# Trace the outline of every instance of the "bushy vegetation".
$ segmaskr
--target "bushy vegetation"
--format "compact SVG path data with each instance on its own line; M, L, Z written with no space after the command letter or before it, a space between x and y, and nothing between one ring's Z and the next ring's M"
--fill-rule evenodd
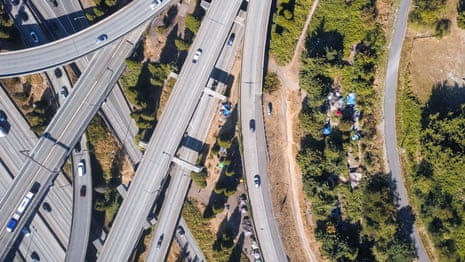
M233 232L227 227L220 228L220 231L216 234L217 238L214 242L215 234L209 230L210 226L209 220L203 217L200 210L197 208L197 204L195 200L190 199L186 201L185 200L182 212L183 217L188 225L194 237L197 241L201 249L205 254L207 261L243 261L243 257L240 248L238 253L232 240L234 236Z
M264 90L270 93L278 89L281 85L280 81L276 73L272 72L268 72L265 77L264 80L264 87L263 85Z
M91 22L97 22L105 17L109 15L117 10L117 6L118 0L93 0L96 6L91 9L86 11L86 18Z
M127 68L120 80L125 94L127 98L132 105L134 110L131 115L134 119L139 129L139 132L136 138L136 141L142 140L147 141L150 137L153 131L156 118L156 114L160 104L160 98L165 81L168 77L169 73L172 69L170 65L145 62L143 63L129 59L126 62Z
M124 159L124 153L119 147L115 139L105 125L101 116L95 116L89 125L86 130L87 143L87 147L89 151L91 163L87 163L90 167L92 174L94 187L98 189L94 196L95 200L94 209L104 214L104 219L103 224L106 229L110 228L113 220L121 203L122 199L116 189L117 186L121 184L121 172ZM88 189L88 194L93 194L92 190Z
M459 28L465 29L465 0L459 0L459 2L457 6L457 13L458 11L457 20L457 24Z
M8 14L5 9L5 6L2 1L0 4L0 39L9 39L11 34L15 31L15 28L13 22L9 17Z
M374 86L377 64L383 56L383 48L385 44L384 32L376 21L377 12L374 1L321 1L312 21L306 42L307 52L302 59L301 79L300 84L307 94L306 100L300 116L300 123L306 134L302 141L302 149L297 158L303 174L304 190L312 200L313 214L318 223L315 232L316 237L322 244L321 250L323 255L334 261L412 261L412 244L409 236L402 233L411 231L412 223L405 223L405 213L410 214L410 210L397 211L395 204L395 197L387 175L381 172L383 166L379 150L372 140L376 134L376 116L379 102ZM340 87L343 93L354 92L357 96L357 108L364 115L359 121L363 135L361 141L352 141L350 133L352 124L341 118L339 125L333 127L331 134L324 137L322 130L327 120L328 103L326 100L329 93L335 87ZM353 190L340 180L340 175L347 177L349 171L347 167L347 151L353 150L352 154L363 156L359 168L363 174L361 184Z
M282 1L279 1L279 6L273 16L273 22L270 47L272 56L276 57L278 63L282 65L290 62L300 34L304 26L307 16L312 4L313 0L299 0L295 1L286 0Z
M463 183L465 176L462 171L464 166L465 142L463 130L465 126L465 92L458 86L449 86L445 83L438 83L433 89L431 96L425 104L421 104L408 87L404 87L401 103L402 123L400 131L403 138L401 144L406 151L407 168L412 192L420 215L424 224L427 227L441 261L461 261L465 259L465 226L463 222L465 218L464 206L465 194Z
M418 27L423 27L430 28L435 31L436 36L440 38L445 35L449 33L450 21L446 18L442 17L444 16L447 0L414 0L412 4L412 10L409 15L409 21Z

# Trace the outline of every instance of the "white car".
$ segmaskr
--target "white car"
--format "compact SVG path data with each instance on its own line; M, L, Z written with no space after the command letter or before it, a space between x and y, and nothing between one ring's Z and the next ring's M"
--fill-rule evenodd
M85 175L86 173L85 160L81 160L78 164L78 175L81 176Z
M152 4L150 6L153 11L156 7L158 7L162 2L162 0L154 0Z
M195 64L197 62L201 55L203 50L200 48L198 49L197 50L194 55L193 58L192 62Z

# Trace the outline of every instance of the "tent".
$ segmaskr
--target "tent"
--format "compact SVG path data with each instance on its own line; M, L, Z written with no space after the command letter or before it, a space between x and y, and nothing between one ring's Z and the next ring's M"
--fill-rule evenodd
M355 93L349 93L346 98L346 101L347 105L355 105L356 100L356 96Z

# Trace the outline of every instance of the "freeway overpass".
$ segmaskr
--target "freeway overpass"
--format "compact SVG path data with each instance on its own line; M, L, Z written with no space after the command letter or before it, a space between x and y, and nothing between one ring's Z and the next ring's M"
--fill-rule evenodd
M141 237L143 227L149 219L151 209L158 195L163 180L168 172L172 159L179 145L203 90L227 36L238 9L242 1L238 0L216 0L209 8L186 61L181 71L152 137L134 178L128 192L128 196L123 202L115 219L111 230L98 259L100 261L123 261L128 260L132 253L137 240ZM197 63L191 63L193 55L198 48L204 50ZM121 239L126 239L122 243Z
M151 0L141 0L139 1L133 1L126 6L109 17L92 26L72 35L56 41L35 47L17 51L7 52L0 53L0 78L4 78L21 75L29 74L42 71L50 68L68 63L78 58L95 51L113 42L161 12L167 6L171 4L175 0L166 0L154 10L150 9ZM105 33L109 38L100 44L96 44L96 38Z

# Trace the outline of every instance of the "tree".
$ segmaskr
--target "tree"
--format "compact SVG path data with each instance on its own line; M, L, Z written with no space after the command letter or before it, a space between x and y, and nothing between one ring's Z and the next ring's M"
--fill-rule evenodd
M176 39L175 40L175 45L179 51L185 51L189 50L190 44L189 42L179 38L178 38Z
M270 93L278 89L281 85L280 81L277 74L273 72L268 72L264 80L264 89Z
M185 17L185 24L186 28L195 34L197 33L200 27L200 21L194 16L190 14L187 14Z

